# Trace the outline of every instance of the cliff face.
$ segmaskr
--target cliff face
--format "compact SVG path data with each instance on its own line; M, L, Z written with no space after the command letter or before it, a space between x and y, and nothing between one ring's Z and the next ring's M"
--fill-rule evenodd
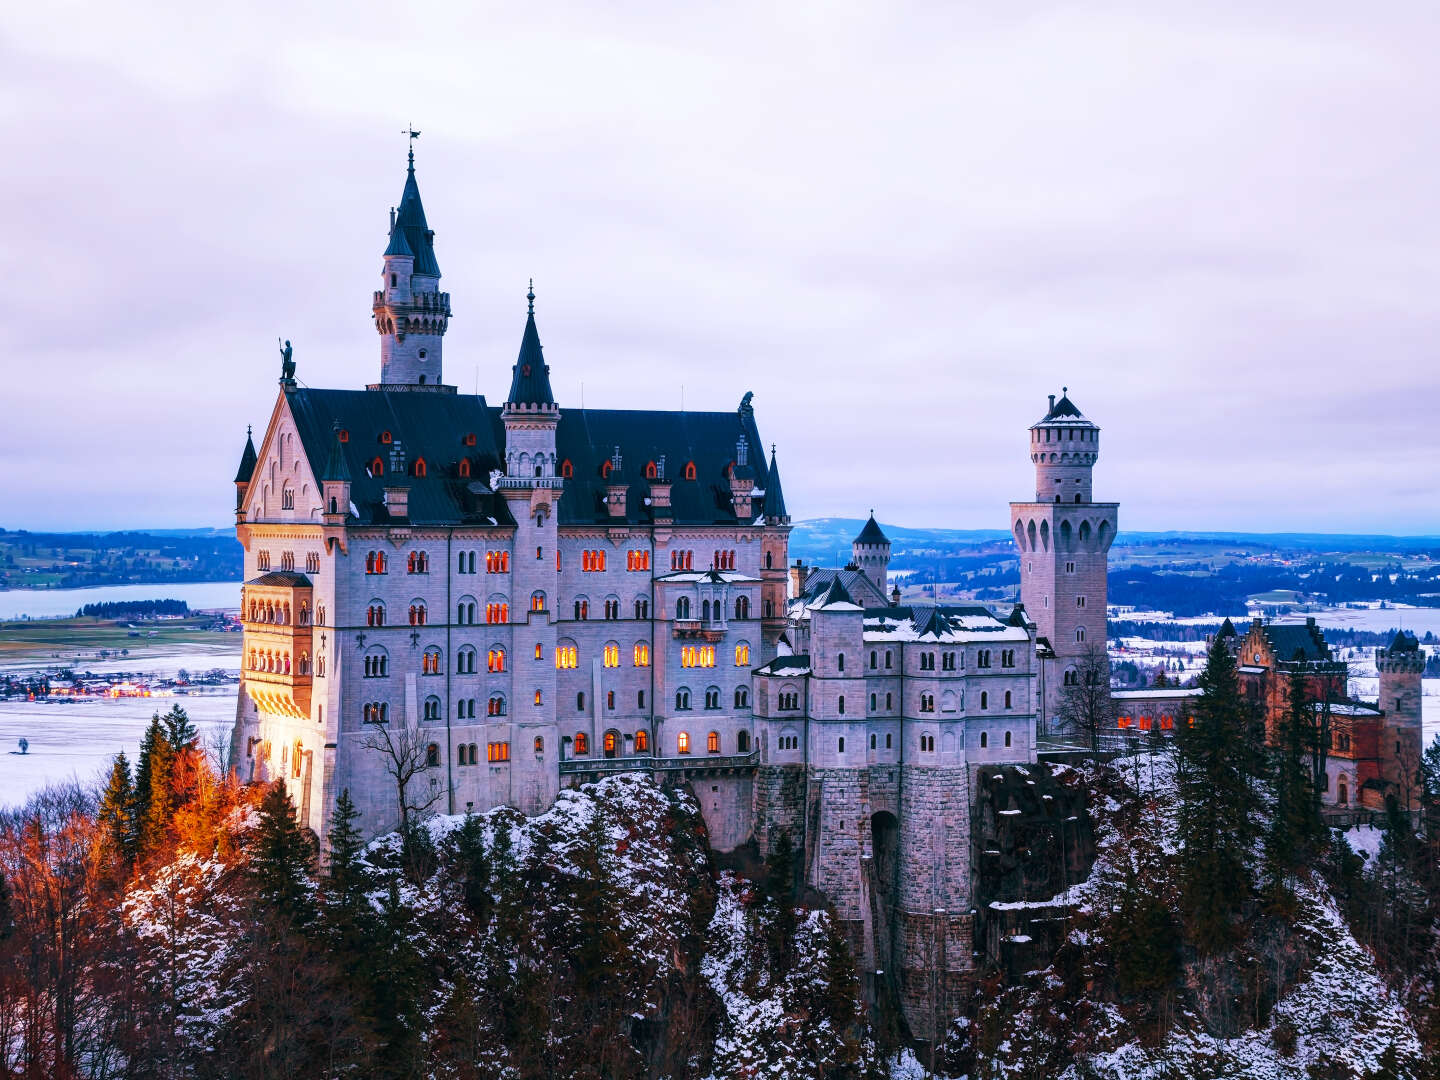
M1310 870L1290 881L1294 899L1284 910L1248 905L1237 946L1217 955L1202 956L1186 941L1177 867L1176 796L1173 759L1164 752L1102 766L1055 770L1054 781L1090 806L1095 858L1083 878L1045 900L991 902L986 909L995 960L977 993L971 1017L956 1024L951 1037L951 1065L976 1077L1158 1078L1163 1077L1421 1077L1426 1056L1407 1013L1377 967L1375 957L1356 942L1321 874ZM1001 853L989 857L999 872L980 878L1009 892L1043 876L1045 865L1079 868L1066 860L1039 859L1031 871L1023 851L1029 813L1005 815L1016 792L1015 777L993 779L995 818L1015 818L1008 846L1004 823L988 836Z

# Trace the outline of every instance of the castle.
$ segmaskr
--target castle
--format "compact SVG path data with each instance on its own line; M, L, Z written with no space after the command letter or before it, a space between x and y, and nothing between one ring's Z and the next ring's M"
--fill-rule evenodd
M784 833L797 852L805 881L832 901L865 972L889 971L915 1032L927 1033L920 1005L936 977L951 980L973 967L971 799L979 768L1036 761L1037 728L1053 718L1059 693L1086 646L1105 642L1105 555L1116 529L1116 504L1090 501L1099 430L1064 396L1029 431L1037 498L1011 507L1022 563L1022 602L1004 619L977 605L902 604L888 585L889 541L872 516L854 542L851 566L818 570L788 563L789 520L774 448L766 461L750 393L732 410L713 412L561 409L537 328L533 288L508 391L499 408L444 382L442 356L451 310L416 181L413 152L371 305L381 353L380 380L361 391L301 388L287 353L275 406L258 449L248 437L235 481L237 534L245 550L243 685L232 747L242 779L285 782L304 825L323 837L338 792L348 789L369 835L395 828L403 813L465 813L508 804L532 815L550 806L561 787L627 769L692 788L717 851L755 844L764 856Z

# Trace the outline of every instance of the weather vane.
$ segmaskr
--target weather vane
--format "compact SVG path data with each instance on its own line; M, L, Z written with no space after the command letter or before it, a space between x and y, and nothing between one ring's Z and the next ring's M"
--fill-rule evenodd
M407 129L401 133L407 134L409 144L409 165L413 169L414 155L413 146L415 140L422 135L420 131L413 128L413 125L407 125Z

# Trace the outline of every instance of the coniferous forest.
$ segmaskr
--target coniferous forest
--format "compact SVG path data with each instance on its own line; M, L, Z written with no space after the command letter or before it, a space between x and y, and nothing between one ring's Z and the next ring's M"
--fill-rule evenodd
M1435 838L1392 805L1374 858L1362 859L1320 821L1314 713L1297 683L1278 749L1263 749L1259 720L1239 691L1232 657L1222 648L1210 653L1195 718L1171 747L1053 770L1056 780L1083 792L1097 839L1088 876L1035 908L1062 925L1043 947L1022 934L977 957L974 981L939 1045L912 1044L889 1005L868 1003L844 939L817 896L797 893L797 846L786 837L745 877L717 869L694 798L631 774L565 793L549 812L532 819L504 807L481 816L428 818L366 845L348 795L336 805L323 853L300 827L282 787L241 788L205 753L182 709L154 718L135 762L119 755L102 790L51 789L0 820L0 1077L374 1077L421 1078L866 1076L1073 1077L1436 1077L1440 1043L1440 891ZM1420 771L1430 807L1440 804L1440 748L1430 748Z

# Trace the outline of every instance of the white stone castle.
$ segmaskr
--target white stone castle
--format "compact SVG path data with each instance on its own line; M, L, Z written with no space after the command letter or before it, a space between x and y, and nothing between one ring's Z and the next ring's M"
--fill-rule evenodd
M1105 641L1105 554L1116 529L1116 505L1090 502L1098 430L1065 397L1031 428L1037 500L1011 506L1025 602L1002 620L983 607L903 603L886 579L891 545L872 516L854 543L852 565L834 570L788 565L790 525L773 448L767 465L748 392L734 411L658 412L561 408L552 391L534 315L534 290L503 407L444 383L441 351L451 312L418 190L412 157L371 307L381 344L381 379L363 391L300 388L287 357L276 405L258 449L248 439L237 478L237 532L245 550L243 687L232 746L242 779L285 781L303 823L323 837L337 794L348 788L369 835L395 828L401 815L394 756L381 745L416 747L405 800L417 812L465 813L507 804L532 815L550 807L562 786L629 769L692 787L716 850L770 849L783 831L797 852L805 882L831 899L866 972L893 965L913 1031L927 1030L919 1005L929 980L970 970L973 920L970 817L977 768L1036 761L1037 721L1054 716L1059 689L1088 643Z

